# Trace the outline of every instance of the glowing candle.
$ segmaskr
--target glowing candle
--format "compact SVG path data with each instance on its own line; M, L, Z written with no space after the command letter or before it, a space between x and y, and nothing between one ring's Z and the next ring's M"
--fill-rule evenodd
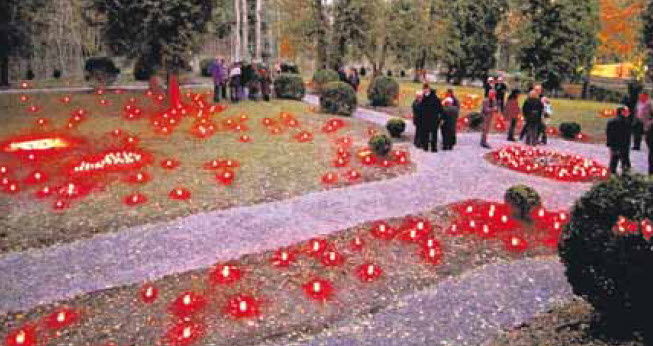
M313 285L313 291L317 293L318 292L321 290L321 283L319 282L314 282Z
M246 312L247 310L247 302L245 301L241 301L239 305L241 313L242 312Z
M190 294L186 294L183 298L183 304L187 306L191 304L191 298Z
M374 273L374 267L373 265L369 265L367 270L367 274L370 276L372 276Z
M182 336L185 339L189 339L192 335L192 331L191 327L188 326L183 329Z

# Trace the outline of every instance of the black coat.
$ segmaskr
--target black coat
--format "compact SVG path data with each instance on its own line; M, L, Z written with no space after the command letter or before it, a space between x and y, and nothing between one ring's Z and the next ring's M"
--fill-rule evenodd
M497 83L495 86L495 88L497 95L496 95L498 100L505 100L505 96L508 88L506 84L504 83Z
M442 107L441 102L437 96L434 90L431 89L430 94L424 97L422 101L422 110L423 114L422 119L422 125L425 129L429 130L433 130L437 129L440 119L442 112Z
M412 105L413 117L413 123L416 127L420 127L423 115L423 110L421 101L417 100L415 100Z
M533 123L538 124L542 122L542 116L544 108L542 103L539 98L534 98L528 97L525 101L522 108L522 112L524 116L527 123Z
M629 149L630 147L632 130L632 126L628 118L625 118L620 116L616 118L609 121L607 125L606 134L607 136L606 145L612 149L618 150L622 150Z

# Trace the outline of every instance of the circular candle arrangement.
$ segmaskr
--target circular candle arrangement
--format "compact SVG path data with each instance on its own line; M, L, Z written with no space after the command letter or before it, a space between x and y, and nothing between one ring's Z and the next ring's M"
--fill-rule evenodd
M561 181L570 182L592 182L608 179L609 175L608 169L594 160L589 159L578 156L547 149L517 146L508 146L495 151L489 154L490 161L498 165L523 173L534 174Z

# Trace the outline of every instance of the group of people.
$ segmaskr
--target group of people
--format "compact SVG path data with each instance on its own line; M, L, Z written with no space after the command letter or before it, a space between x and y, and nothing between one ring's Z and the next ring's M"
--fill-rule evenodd
M337 70L340 81L351 85L353 89L354 89L357 93L360 85L360 78L358 72L356 68L349 68L345 69L344 67L339 67Z
M220 57L217 57L210 67L210 72L214 82L214 102L220 102L222 99L227 100L227 92L229 91L230 100L235 103L247 97L253 100L257 99L257 94L260 93L265 101L269 101L272 91L272 77L269 69L256 63L250 64L245 64L242 62L235 62L231 65L227 64L226 60Z
M456 97L452 89L448 89L443 101L438 97L435 89L432 89L428 83L425 83L421 91L416 92L416 97L412 105L413 111L413 120L416 130L414 143L416 147L420 148L426 151L438 152L438 133L440 130L442 137L442 149L446 151L453 149L456 143L456 138L457 122L460 112L460 103Z
M633 145L632 150L641 150L641 143L644 138L649 150L648 157L648 171L649 175L653 175L653 108L647 92L640 93L633 115L628 106L624 105L620 106L617 110L617 116L608 122L606 130L606 144L610 150L610 167L611 173L616 174L618 166L621 165L622 173L627 173L631 168L630 156L631 146L631 142Z

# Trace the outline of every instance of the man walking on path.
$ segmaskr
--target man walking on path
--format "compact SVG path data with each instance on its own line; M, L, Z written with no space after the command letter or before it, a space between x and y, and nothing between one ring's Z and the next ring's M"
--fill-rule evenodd
M521 133L526 137L526 144L532 146L537 145L542 121L543 105L540 99L538 89L534 89L529 93L529 97L525 101L522 108L522 113L525 119L526 123Z
M423 117L423 111L422 102L423 96L422 91L417 91L415 98L412 105L413 117L413 123L416 129L415 133L414 144L417 148L423 149L425 145L422 141L425 137L424 132L423 134L424 128L422 125Z
M508 87L504 80L503 81L503 77L499 76L496 83L495 88L497 92L497 97L499 108L502 113L505 111L505 99L508 88Z
M622 106L617 109L617 117L608 122L606 130L606 144L610 149L610 164L609 164L611 173L615 175L617 174L617 167L621 162L622 174L628 173L631 167L630 156L630 146L632 129L628 107Z
M487 98L488 98L490 90L495 90L496 86L495 87L495 82L493 77L488 77L486 82L484 85L485 92L484 97Z
M519 115L520 115L520 109L518 101L519 95L519 90L514 89L509 96L506 104L506 108L504 112L504 116L510 123L509 127L507 141L515 141L514 135Z
M491 148L487 142L487 137L491 127L494 114L499 111L498 104L496 97L496 90L493 89L488 91L488 97L484 100L482 108L482 114L484 119L480 145L484 148L490 149Z
M635 116L630 118L633 126L632 130L633 134L633 150L640 150L641 146L642 139L644 134L644 124L641 119L642 118L646 117L646 114L651 114L651 110L652 111L648 93L644 92L639 95L639 98L635 108Z
M221 98L226 100L227 94L227 87L226 83L227 79L227 73L226 69L225 60L217 56L211 68L211 73L213 78L214 84L214 102L216 103L220 102Z
M443 122L441 128L442 134L443 150L447 151L452 150L456 142L456 128L460 110L456 104L452 95L445 98L443 102Z

